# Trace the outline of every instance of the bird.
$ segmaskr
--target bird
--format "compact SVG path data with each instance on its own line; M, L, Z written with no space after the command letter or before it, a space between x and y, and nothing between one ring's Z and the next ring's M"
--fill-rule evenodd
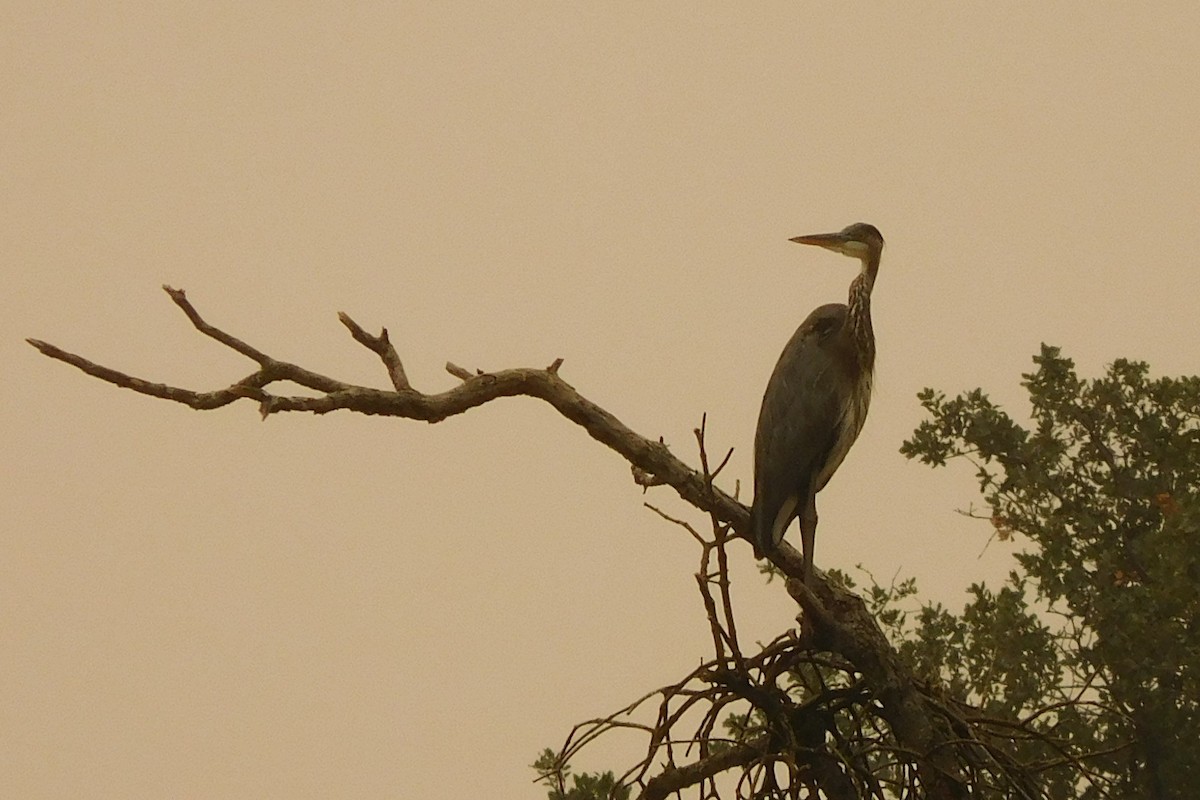
M812 311L788 341L767 384L757 424L754 453L754 497L751 509L751 536L756 558L765 558L775 551L793 519L799 518L803 548L804 583L811 583L817 514L815 498L837 470L864 426L871 397L876 350L869 305L884 246L884 239L876 227L859 221L837 232L793 237L792 242L818 246L859 260L862 267L849 286L848 302L823 305Z

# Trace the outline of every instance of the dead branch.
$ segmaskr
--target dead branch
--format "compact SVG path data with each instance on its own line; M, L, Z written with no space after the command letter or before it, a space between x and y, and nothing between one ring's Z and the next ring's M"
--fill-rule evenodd
M753 654L744 653L737 637L730 594L726 548L729 538L747 536L749 509L712 484L730 456L710 471L702 425L697 431L702 470L696 471L672 455L665 443L644 438L579 393L559 375L562 358L545 367L472 372L448 362L445 369L461 383L447 391L427 395L413 387L386 329L371 335L343 312L338 317L353 339L380 358L392 388L385 390L343 382L268 355L205 321L180 289L163 288L199 332L257 363L257 370L223 388L203 392L148 381L93 362L38 339L27 340L43 354L116 386L208 411L245 399L257 402L263 418L282 412L326 413L341 410L436 423L501 397L528 396L542 400L631 463L636 482L644 487L668 484L688 503L711 516L713 539L706 539L687 523L659 514L684 526L702 546L702 566L696 577L711 628L716 656L676 684L657 690L615 714L575 726L560 753L560 763L605 731L620 727L648 733L647 756L622 777L624 783L639 785L643 798L657 798L710 782L719 773L741 766L739 794L776 790L776 766L787 768L793 794L815 780L828 797L883 796L885 787L906 792L919 786L925 796L938 799L968 797L966 772L978 762L964 747L994 753L961 717L932 702L902 662L859 597L817 575L811 585L802 585L803 563L800 553L785 542L771 557L774 566L788 578L787 589L803 609L804 636L785 634ZM731 705L748 704L752 710L742 715L738 740L713 735ZM629 715L654 696L661 697L653 725L636 722ZM268 387L286 380L316 392L318 397L271 394ZM692 734L680 735L675 730L687 714L699 711L702 719ZM879 747L881 719L897 746ZM676 750L699 751L690 763L676 764Z
M180 289L163 288L200 332L256 362L260 369L223 389L201 392L144 380L94 362L37 339L26 340L46 356L71 365L96 378L150 396L178 402L197 410L215 410L247 397L258 402L263 417L282 412L308 412L320 415L342 409L363 414L399 417L435 423L501 397L528 396L545 401L600 442L619 453L644 475L654 477L645 484L669 484L689 503L728 522L740 534L748 522L748 510L729 495L705 483L701 475L673 456L665 444L641 437L608 412L587 399L559 376L560 358L546 368L522 368L472 373L449 362L445 369L462 382L448 391L428 395L410 385L400 358L384 331L373 337L343 312L339 317L354 339L381 358L394 389L390 391L342 382L266 354L205 321ZM287 380L322 394L318 397L273 395L266 390L271 384Z

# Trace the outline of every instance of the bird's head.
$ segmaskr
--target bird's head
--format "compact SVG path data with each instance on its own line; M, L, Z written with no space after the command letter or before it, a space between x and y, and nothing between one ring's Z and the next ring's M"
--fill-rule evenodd
M794 237L790 241L803 244L816 245L861 260L865 263L873 258L877 259L883 248L884 240L877 228L870 224L858 222L850 225L836 233L817 234Z

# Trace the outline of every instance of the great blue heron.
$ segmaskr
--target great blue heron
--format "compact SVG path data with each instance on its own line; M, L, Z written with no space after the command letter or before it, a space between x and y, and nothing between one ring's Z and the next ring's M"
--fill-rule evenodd
M750 522L756 556L762 558L774 551L792 520L799 516L803 548L805 582L811 579L817 513L814 498L837 470L864 425L870 401L875 355L875 345L870 314L870 298L884 243L881 233L871 224L855 223L836 233L800 236L789 241L822 247L861 260L861 270L850 284L848 304L828 304L815 309L794 333L777 362L764 394L756 431L754 498Z

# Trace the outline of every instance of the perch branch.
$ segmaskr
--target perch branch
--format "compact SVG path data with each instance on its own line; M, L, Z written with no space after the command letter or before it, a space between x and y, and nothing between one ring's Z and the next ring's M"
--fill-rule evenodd
M147 381L95 363L40 340L27 340L43 354L116 386L203 410L217 409L243 398L257 401L263 417L290 410L322 414L337 410L412 419L435 423L501 397L528 396L545 401L595 439L620 454L633 466L636 481L644 487L669 484L685 501L710 515L715 528L725 527L744 539L750 512L740 502L711 484L713 475L721 470L729 456L710 472L705 454L703 472L694 470L672 455L665 443L640 436L607 411L581 395L559 375L561 358L545 369L523 368L474 373L448 362L445 368L461 382L449 391L428 395L412 387L386 331L371 336L345 313L338 317L354 339L382 360L394 390L389 391L341 382L266 354L204 320L181 290L163 287L198 331L259 364L256 371L224 388L204 393ZM948 744L952 738L937 725L929 708L922 703L912 678L860 599L818 576L810 587L788 581L788 589L804 609L818 643L850 660L869 683L900 746L918 755L920 778L930 798L965 796ZM737 763L751 754L747 749L736 748L706 757L692 766L694 773L677 771L648 788L651 797L710 774L708 770ZM770 558L783 574L795 579L803 574L802 555L785 541ZM317 397L273 395L266 388L278 381L290 381L319 393ZM691 703L686 701L682 710L673 711L662 719L668 728ZM733 644L731 610L723 598L722 609L730 624L728 644ZM722 572L725 568L723 532L717 546ZM662 740L670 760L670 738ZM723 658L715 667L726 669Z

